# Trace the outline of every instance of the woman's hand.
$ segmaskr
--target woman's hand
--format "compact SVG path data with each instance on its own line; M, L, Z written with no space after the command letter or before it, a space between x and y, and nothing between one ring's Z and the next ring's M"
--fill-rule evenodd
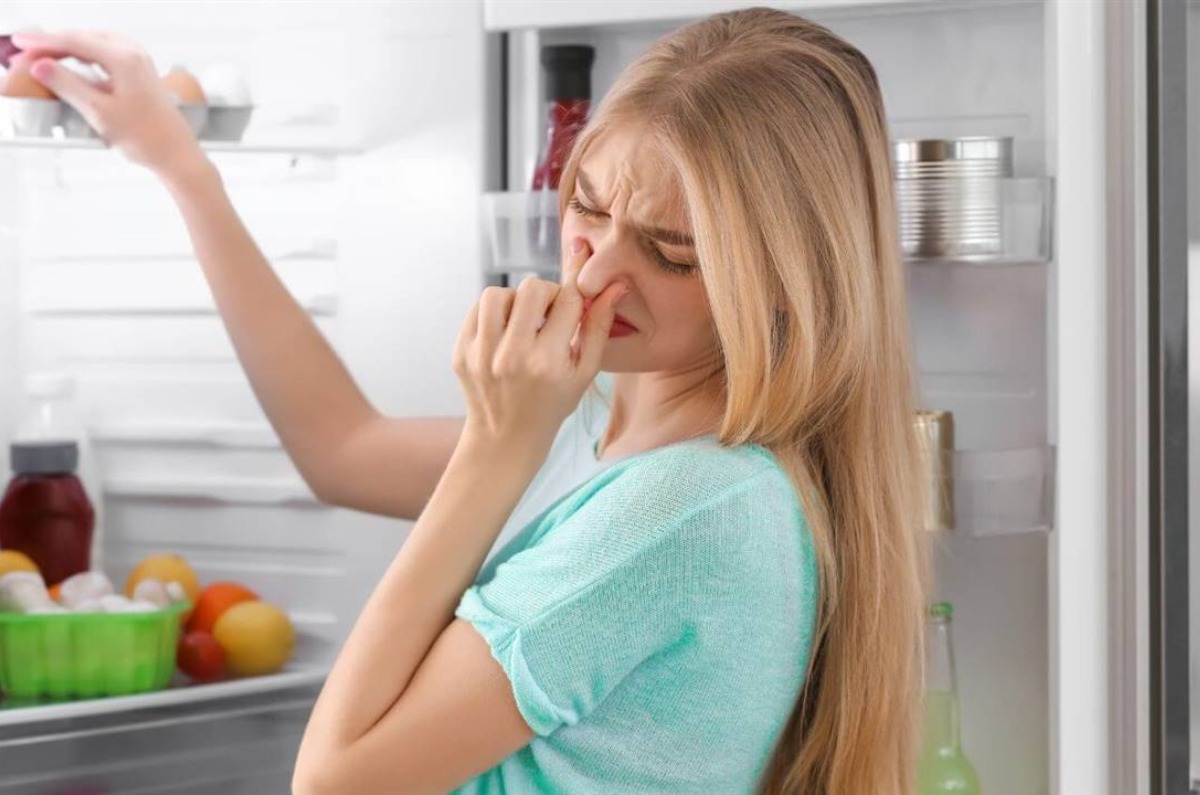
M74 107L110 146L117 148L131 161L145 166L161 176L168 176L172 170L188 166L204 154L170 94L162 84L151 58L139 45L117 34L98 31L76 31L48 33L30 31L13 34L13 42L23 50L20 57L32 59L31 74L60 98ZM68 56L100 66L108 78L94 83L54 60Z
M562 422L575 408L597 373L613 321L616 301L629 289L622 284L611 285L586 307L576 283L578 272L590 254L586 242L579 238L563 269L562 284L530 278L513 288L488 287L472 307L458 335L452 361L468 402L468 414L463 436L467 440L503 446L510 450L546 455Z

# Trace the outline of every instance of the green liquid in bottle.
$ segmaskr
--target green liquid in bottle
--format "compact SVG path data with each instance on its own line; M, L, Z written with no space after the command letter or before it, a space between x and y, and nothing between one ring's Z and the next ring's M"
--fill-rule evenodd
M981 791L975 770L963 753L958 742L958 709L955 693L947 691L927 691L925 695L925 741L918 767L918 795L940 795L944 793L954 793L958 795L979 795Z
M918 765L917 795L980 795L981 789L976 772L961 749L956 677L950 630L953 607L945 602L930 607L927 640L926 686L924 700L924 732L922 752Z

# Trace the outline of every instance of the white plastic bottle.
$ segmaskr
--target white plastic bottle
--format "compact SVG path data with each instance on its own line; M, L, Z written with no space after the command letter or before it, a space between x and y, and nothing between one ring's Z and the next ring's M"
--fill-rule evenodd
M95 571L103 571L102 551L104 546L103 495L99 469L87 424L76 398L76 382L72 376L59 372L39 372L27 376L24 386L26 404L22 419L13 441L75 441L79 449L79 464L77 472L95 512L95 519L90 558L90 568Z

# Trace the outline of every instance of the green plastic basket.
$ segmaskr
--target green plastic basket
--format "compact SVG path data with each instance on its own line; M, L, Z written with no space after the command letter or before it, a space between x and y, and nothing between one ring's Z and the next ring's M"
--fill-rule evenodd
M182 614L191 607L185 603L176 603L164 609L139 613L74 613L30 615L0 612L0 687L6 698L67 700L132 694L162 689L169 684L176 665L176 653Z

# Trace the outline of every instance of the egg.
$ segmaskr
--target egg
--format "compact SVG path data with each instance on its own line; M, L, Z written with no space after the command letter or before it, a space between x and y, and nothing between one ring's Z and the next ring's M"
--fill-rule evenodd
M161 607L169 606L172 600L167 588L161 580L153 578L147 578L140 581L134 590L132 597L134 601L146 602Z
M72 576L63 581L60 587L60 602L70 609L86 601L100 599L113 593L115 589L110 581L103 573L96 571L85 571Z
M176 96L179 103L184 104L196 104L201 105L206 104L206 98L203 90L197 79L187 71L179 67L174 67L162 77L162 83L167 90Z
M3 86L0 90L0 95L7 97L33 99L56 99L55 95L47 88L33 77L29 70L33 60L26 57L18 56L12 59Z
M32 615L57 614L63 614L71 612L68 609L60 605L51 605L47 606L36 607L27 611L27 614Z
M177 603L190 601L187 593L182 584L176 581L171 581L166 584L165 589L171 603Z
M100 599L88 599L71 607L70 611L74 613L89 613L104 612Z
M49 596L44 581L39 573L19 571L9 573L0 578L0 612L10 612L25 613L33 609L52 606L54 602Z
M106 613L125 612L133 601L121 594L110 594L99 598L99 603L101 610Z

